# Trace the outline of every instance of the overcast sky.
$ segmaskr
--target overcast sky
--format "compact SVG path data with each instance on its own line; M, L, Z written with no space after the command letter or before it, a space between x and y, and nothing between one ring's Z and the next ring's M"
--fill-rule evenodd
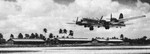
M58 34L58 30L61 28L63 29L65 28L69 30L74 30L75 34L74 37L83 37L87 38L96 37L112 37L114 36L119 37L120 34L124 34L127 37L132 38L136 38L141 37L146 35L146 36L150 37L150 20L149 15L150 9L149 0L142 0L142 2L139 0L0 0L0 32L4 34L5 34L4 38L9 38L11 33L13 34L24 33L35 33L35 32L39 33L43 33L43 28L47 28L49 33L53 33L56 35ZM116 28L110 28L110 30L105 30L103 27L99 28L95 28L95 30L93 31L89 31L89 29L81 26L71 25L66 24L67 22L71 22L74 20L76 20L76 17L101 17L102 15L106 17L103 18L109 18L111 13L113 14L113 17L117 17L118 19L119 14L122 13L124 14L124 17L130 17L142 15L146 15L148 17L141 19L133 20L126 23L135 23L132 25L127 25L127 26L120 29Z

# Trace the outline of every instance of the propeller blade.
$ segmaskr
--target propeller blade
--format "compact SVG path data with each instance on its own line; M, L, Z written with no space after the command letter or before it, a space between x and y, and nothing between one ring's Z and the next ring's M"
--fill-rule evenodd
M96 17L97 20L100 20L98 19L100 18Z
M78 22L78 18L77 16L76 22Z
M111 13L110 20L111 22L112 16L112 15Z
M104 19L103 18L103 17L102 15L100 20Z

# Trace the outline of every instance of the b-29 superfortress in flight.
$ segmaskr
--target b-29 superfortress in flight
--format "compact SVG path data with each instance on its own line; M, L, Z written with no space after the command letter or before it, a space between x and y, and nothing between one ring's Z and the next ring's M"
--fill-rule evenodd
M83 18L79 21L78 19L80 18L77 17L76 21L72 23L67 23L70 24L75 24L81 26L88 27L90 31L94 30L94 27L99 27L97 28L103 27L107 30L111 28L111 27L122 28L120 27L125 27L125 26L130 24L125 24L125 22L130 20L142 18L146 17L146 15L139 16L127 18L124 18L122 13L120 13L118 20L117 18L113 18L111 13L110 21L103 20L103 16L99 19Z

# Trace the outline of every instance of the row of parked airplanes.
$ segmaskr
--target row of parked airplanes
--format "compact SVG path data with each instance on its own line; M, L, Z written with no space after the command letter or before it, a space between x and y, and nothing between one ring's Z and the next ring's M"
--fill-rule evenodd
M125 27L127 25L132 25L130 24L125 24L125 22L130 20L142 18L146 17L146 15L137 16L128 18L124 18L123 14L121 12L118 19L111 16L113 15L111 14L109 21L104 20L102 15L100 19L96 18L98 19L84 18L83 18L79 21L78 19L80 18L77 17L76 21L75 21L71 23L67 23L70 24L75 24L81 26L88 27L90 31L94 30L94 27L99 27L97 28L103 27L107 30L111 28L111 27L122 28L120 27Z

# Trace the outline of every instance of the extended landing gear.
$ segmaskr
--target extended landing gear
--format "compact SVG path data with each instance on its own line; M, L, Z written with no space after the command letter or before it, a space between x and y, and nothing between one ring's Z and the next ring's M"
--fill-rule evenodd
M89 26L85 25L84 25L85 28Z
M111 24L109 22L105 22L104 25L104 26L107 31L110 27L109 25Z
M92 26L90 27L89 28L90 31L94 30L94 27Z
M105 26L105 28L107 31L110 27L109 26Z
M121 26L119 27L115 27L118 28L123 28Z

